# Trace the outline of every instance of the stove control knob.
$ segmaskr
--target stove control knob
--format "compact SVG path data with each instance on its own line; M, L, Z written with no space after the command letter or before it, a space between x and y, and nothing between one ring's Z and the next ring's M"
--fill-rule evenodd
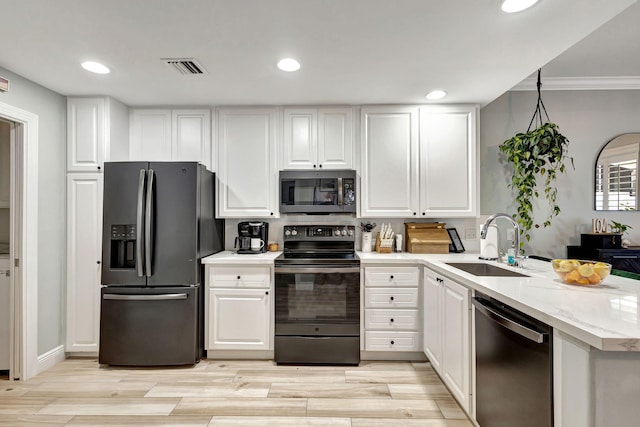
M296 229L294 229L291 231L291 235L296 236L298 233Z
M347 234L347 233L346 229L343 229L342 232L342 236L346 236Z
M354 231L351 229L348 230L348 234L351 238L354 234Z
M334 235L337 237L339 237L341 233L340 229L338 228L336 228Z
M289 229L285 229L285 236L287 236L291 235L291 231Z

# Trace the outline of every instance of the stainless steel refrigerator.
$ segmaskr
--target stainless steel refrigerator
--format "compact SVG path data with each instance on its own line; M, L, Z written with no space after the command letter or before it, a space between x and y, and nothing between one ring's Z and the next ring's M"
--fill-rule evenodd
M214 174L196 162L107 162L104 166L104 199L99 362L103 364L130 366L186 365L198 362L204 351L203 298L204 276L201 258L224 249L224 222L214 218Z

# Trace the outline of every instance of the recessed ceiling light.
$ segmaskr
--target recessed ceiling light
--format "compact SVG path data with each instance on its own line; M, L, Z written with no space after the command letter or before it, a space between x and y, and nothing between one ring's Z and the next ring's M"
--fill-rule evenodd
M289 72L297 71L300 67L300 63L296 60L292 58L284 58L279 61L277 65L279 69Z
M445 91L441 90L433 90L426 95L426 98L429 100L436 100L441 99L445 97L447 93Z
M86 61L81 64L83 68L91 72L101 74L106 74L110 73L110 70L104 65L98 62Z
M527 9L539 1L537 0L503 0L501 7L502 11L508 13L512 13L519 12L523 10Z

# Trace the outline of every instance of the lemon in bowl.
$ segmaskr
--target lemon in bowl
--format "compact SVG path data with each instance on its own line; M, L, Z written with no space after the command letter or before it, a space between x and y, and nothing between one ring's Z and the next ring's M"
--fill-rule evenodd
M551 261L553 269L564 283L575 285L591 286L600 284L611 272L611 264L601 262L570 259L555 259Z

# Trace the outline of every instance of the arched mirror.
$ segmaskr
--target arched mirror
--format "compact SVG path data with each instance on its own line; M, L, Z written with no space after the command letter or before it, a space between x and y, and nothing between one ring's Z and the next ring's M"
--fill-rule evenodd
M594 202L595 210L626 211L639 209L637 171L640 152L640 133L629 133L620 135L606 143L598 155L595 166L595 191Z

